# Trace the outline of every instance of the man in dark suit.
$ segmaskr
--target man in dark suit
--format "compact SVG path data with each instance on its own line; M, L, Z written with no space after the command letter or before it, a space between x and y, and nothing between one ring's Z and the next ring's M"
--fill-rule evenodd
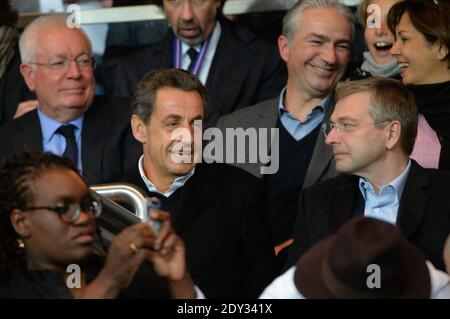
M338 81L344 75L350 56L350 47L352 36L352 14L346 6L332 0L319 4L315 1L306 0L299 2L286 13L283 22L283 32L278 41L280 54L287 65L289 75L286 88L281 91L280 97L248 107L223 117L218 121L217 126L224 133L229 129L242 128L249 131L255 128L258 132L258 141L250 142L243 147L235 146L234 153L249 153L255 144L260 148L268 141L266 152L257 151L270 155L270 163L264 162L261 157L256 161L239 162L235 158L233 164L263 179L268 199L267 211L272 231L273 243L279 253L292 242L292 229L297 211L297 204L301 189L322 180L336 175L331 152L324 143L324 137L320 131L320 124L328 118L333 109L334 103L331 95ZM287 253L279 256L280 264L284 264ZM224 134L227 146L231 145L228 134Z
M32 93L28 90L26 85L20 73L20 56L17 42L19 36L19 32L16 27L17 17L17 12L11 9L9 1L2 1L0 4L0 36L2 44L2 52L0 56L0 125L34 108L36 103L35 98Z
M381 219L396 225L407 239L419 247L430 261L439 269L444 269L442 254L445 241L450 231L450 176L448 172L423 168L408 157L414 146L417 129L417 112L413 96L399 81L380 78L371 78L365 80L341 83L336 90L336 106L329 122L323 126L327 135L325 142L331 146L335 158L337 171L346 175L339 176L304 190L299 203L299 210L294 233L294 245L290 248L288 264L290 266L315 243L338 230L348 220L357 214Z
M243 170L224 164L203 164L201 155L196 151L201 142L195 139L201 131L201 126L204 119L206 106L206 92L198 78L183 70L165 69L153 71L147 75L139 85L132 101L132 127L134 136L143 146L143 154L134 170L124 177L123 181L139 186L151 196L157 196L162 201L162 209L171 213L174 228L183 240L186 246L187 267L195 282L208 298L234 298L247 297L256 298L274 277L274 253L271 246L270 231L264 212L265 199L260 181Z
M22 59L21 72L29 89L37 94L38 108L0 127L0 158L13 154L18 154L25 150L43 151L66 156L72 160L90 183L99 183L117 180L125 170L130 169L140 154L139 145L133 138L131 133L129 108L125 100L110 102L105 99L94 97L95 83L93 73L93 64L91 44L84 32L76 28L67 28L65 17L50 16L37 19L26 28L19 42Z
M130 96L138 83L149 71L161 68L183 68L198 76L207 89L208 95L208 113L205 125L209 127L215 124L220 116L227 114L239 108L275 97L280 91L286 82L286 70L274 46L259 39L248 30L234 22L227 20L222 13L223 0L184 1L172 1L164 0L159 2L171 27L162 41L146 48L141 49L129 55L119 64L116 80L116 90L109 93L121 96Z

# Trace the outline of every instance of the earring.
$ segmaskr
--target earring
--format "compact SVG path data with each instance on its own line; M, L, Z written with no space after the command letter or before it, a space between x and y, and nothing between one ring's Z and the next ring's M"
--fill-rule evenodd
M25 244L22 239L19 239L17 240L18 246L20 249L24 249L25 248Z

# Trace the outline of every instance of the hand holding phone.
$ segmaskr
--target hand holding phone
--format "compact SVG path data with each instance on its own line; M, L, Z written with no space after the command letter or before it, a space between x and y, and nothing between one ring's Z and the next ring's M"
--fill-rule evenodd
M146 214L144 214L144 217L143 222L148 223L153 229L155 233L158 233L161 227L161 222L158 220L152 218L151 216L153 211L158 210L160 210L161 206L161 203L159 199L155 197L151 197L146 199Z

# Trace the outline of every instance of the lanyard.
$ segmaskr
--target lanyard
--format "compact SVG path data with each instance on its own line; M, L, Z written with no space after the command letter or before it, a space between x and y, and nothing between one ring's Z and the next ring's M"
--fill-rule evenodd
M197 57L193 65L192 74L199 76L200 71L204 61L204 58L208 49L210 41L209 40L209 39L203 43L201 47L200 52L197 56ZM173 65L177 68L181 68L182 62L182 48L181 41L176 37L175 36L173 41L174 41L173 45L174 49L173 60Z

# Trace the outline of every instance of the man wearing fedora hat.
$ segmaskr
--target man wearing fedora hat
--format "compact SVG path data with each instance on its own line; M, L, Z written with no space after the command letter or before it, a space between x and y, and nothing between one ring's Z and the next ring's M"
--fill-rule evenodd
M343 175L328 180L303 191L299 204L299 209L293 235L294 243L290 249L287 266L293 265L313 244L334 233L348 220L357 215L377 218L396 225L404 236L424 252L426 259L430 260L436 268L444 270L444 266L442 254L445 242L450 231L450 173L432 169L424 169L409 157L414 145L417 129L417 111L413 96L399 81L385 78L370 78L365 80L341 83L336 90L336 106L328 122L323 126L327 144L331 147L335 160L336 170Z
M344 224L337 234L327 237L316 244L302 256L298 262L266 288L260 298L264 299L293 298L301 299L306 298L332 299L341 298L348 299L389 298L431 298L435 299L450 298L450 284L448 275L435 269L431 263L426 260L422 252L402 236L398 228L389 223L373 218L357 216Z

